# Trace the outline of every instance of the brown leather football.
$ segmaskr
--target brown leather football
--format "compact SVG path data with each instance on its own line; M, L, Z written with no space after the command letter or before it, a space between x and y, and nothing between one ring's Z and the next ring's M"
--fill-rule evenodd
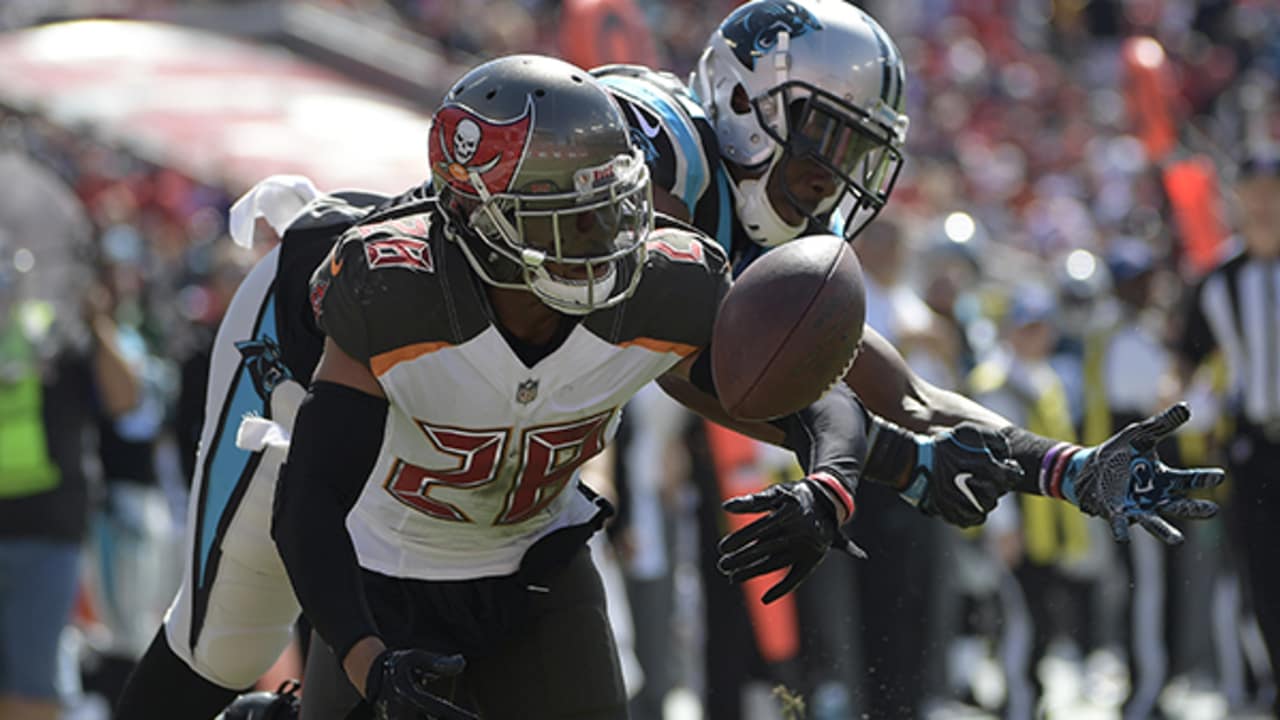
M723 407L736 418L751 420L771 419L792 413L812 403L844 375L854 358L862 335L865 313L865 295L860 265L850 245L834 235L815 235L796 239L761 256L740 275L722 302L712 335L712 376Z

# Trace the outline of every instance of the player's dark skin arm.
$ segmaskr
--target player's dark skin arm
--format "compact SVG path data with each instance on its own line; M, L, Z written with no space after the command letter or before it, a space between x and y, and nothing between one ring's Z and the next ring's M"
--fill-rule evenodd
M660 213L668 215L686 223L692 223L692 216L688 207L680 200L666 190L655 185L652 189L652 194L655 210Z
M845 380L870 412L910 430L925 433L938 432L967 421L998 429L1010 425L1009 421L979 404L958 394L939 389L914 373L893 346L870 327L866 327L859 355ZM658 380L659 384L670 396L706 418L750 437L773 444L781 444L782 432L772 424L735 419L726 412L715 397L698 389L689 379L689 371L696 356L692 356ZM897 487L905 483L905 477L895 481L885 478Z
M966 421L998 429L1010 425L1008 420L974 401L959 394L941 389L929 383L912 371L896 348L871 327L865 326L860 352L845 379L847 385L856 392L870 411L909 430L922 433L932 433L951 428Z
M913 372L897 350L875 330L866 325L859 355L846 377L846 384L855 391L868 410L909 430L924 433L938 432L968 421L995 428L1005 427L1011 423L998 414L963 396L935 387ZM735 420L726 414L716 400L690 386L687 381L687 369L692 363L683 363L685 371L677 369L659 381L664 390L674 398L715 422L762 441L777 444L777 429L766 423L747 423ZM657 211L690 223L692 217L684 203L664 189L655 186L652 192Z

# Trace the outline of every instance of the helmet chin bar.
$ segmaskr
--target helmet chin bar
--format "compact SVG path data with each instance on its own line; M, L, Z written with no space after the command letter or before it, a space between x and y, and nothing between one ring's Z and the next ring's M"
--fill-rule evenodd
M782 153L776 151L774 156L768 163L763 174L757 178L745 179L729 183L735 204L735 209L747 235L752 241L764 247L775 247L796 238L805 230L805 222L795 226L786 223L774 207L768 196L768 184L773 172L778 168Z
M636 158L637 165L623 163L615 168L621 177L610 186L566 193L523 196L514 194L493 195L474 171L468 179L480 203L464 211L467 221L458 228L446 223L447 235L458 243L473 269L485 283L497 287L529 291L548 307L565 314L579 315L614 306L628 298L639 284L646 239L653 226L653 205L647 167ZM603 245L599 255L567 256L562 223L581 213L597 213L606 206L621 211L611 227L606 222L604 230L617 233ZM525 244L526 217L548 219L552 230L549 250ZM581 271L581 279L565 276L565 271ZM564 201L564 207L537 208L538 203L554 205ZM631 224L620 218L631 217Z

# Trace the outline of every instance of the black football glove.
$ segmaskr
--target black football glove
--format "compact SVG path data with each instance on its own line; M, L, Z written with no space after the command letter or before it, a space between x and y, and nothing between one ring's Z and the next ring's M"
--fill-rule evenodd
M465 659L460 655L441 655L418 649L385 650L379 654L370 668L366 684L366 700L373 708L375 720L478 720L477 716L426 690L428 684L440 678L458 675L465 667Z
M1223 470L1214 468L1174 469L1160 461L1155 451L1156 444L1191 417L1186 403L1179 403L1158 414L1127 426L1099 446L1079 450L1067 462L1061 479L1061 495L1088 514L1108 518L1115 541L1126 542L1129 538L1129 526L1136 522L1167 544L1175 545L1183 542L1183 535L1162 516L1196 519L1213 517L1219 508L1211 501L1187 498L1187 490L1218 486L1224 479Z
M783 579L770 588L762 598L766 605L789 592L810 574L833 545L856 557L865 558L866 554L840 532L834 505L816 481L806 479L799 482L776 484L760 492L728 500L722 506L730 513L769 513L721 539L718 545L720 556L717 567L735 583L786 567L791 567Z
M969 527L983 523L1002 495L1012 490L1023 475L1022 469L1013 458L1008 441L998 430L967 422L932 436L916 436L916 463L907 486L899 495L928 515L941 517L945 522L962 527Z

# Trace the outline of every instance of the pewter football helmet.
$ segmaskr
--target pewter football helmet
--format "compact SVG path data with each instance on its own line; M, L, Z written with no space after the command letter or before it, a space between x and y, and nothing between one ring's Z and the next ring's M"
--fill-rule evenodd
M654 223L650 179L643 157L631 146L626 119L610 94L585 71L555 58L520 54L492 61L473 69L455 83L434 116L429 138L429 157L433 179L448 219L447 230L483 280L495 286L530 290L547 305L566 314L583 314L619 303L631 295L639 281L645 241Z
M714 31L689 81L715 129L724 159L752 170L764 170L762 177L735 183L734 192L738 213L753 241L770 247L794 238L805 229L786 226L764 194L769 178L787 158L810 158L834 175L840 189L810 214L810 219L826 225L826 216L837 207L845 219L844 234L847 240L857 234L885 205L900 170L908 122L905 112L905 70L901 55L883 28L865 12L843 0L755 0L738 8Z

